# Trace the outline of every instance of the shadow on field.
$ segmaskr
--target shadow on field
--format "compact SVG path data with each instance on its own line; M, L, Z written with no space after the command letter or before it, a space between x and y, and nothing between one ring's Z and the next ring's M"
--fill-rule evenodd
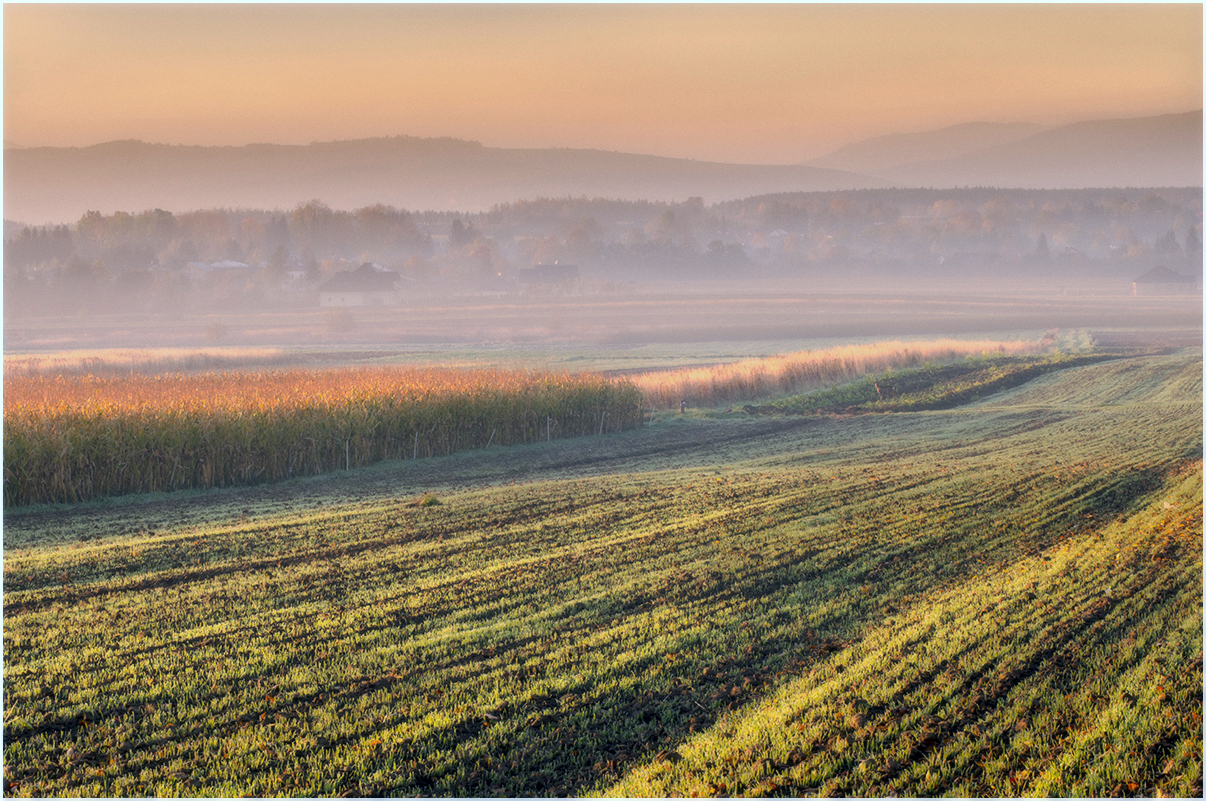
M116 752L121 774L149 777L123 794L214 794L237 787L265 795L572 796L601 790L645 766L695 760L699 751L681 748L695 734L728 743L732 722L758 713L769 694L792 681L862 694L842 673L849 651L964 581L994 578L1027 561L1043 571L1049 550L1074 537L1088 542L1159 489L1186 458L1200 458L1200 440L1180 416L1161 428L1157 451L1118 450L1135 421L1126 410L1098 419L1050 408L863 418L704 419L678 416L636 432L402 462L268 486L29 510L6 515L6 547L34 543L5 578L5 705L6 779L29 791L122 787L88 783ZM889 742L914 765L951 746L972 724L995 719L1033 677L1068 693L1092 646L1126 636L1127 610L1144 602L1162 604L1183 590L1161 573L1185 552L1119 555L1117 595L1102 599L1096 578L1057 614L1028 651L995 655L966 670L966 653L917 650L919 668L858 713L885 726L911 727ZM728 762L782 773L826 752L839 735L828 722L780 753L746 747L722 757ZM892 695L927 692L937 700L909 710ZM470 489L429 507L418 499L424 491ZM903 778L904 762L884 765L880 786ZM1007 601L1021 609L1035 602L1022 591ZM784 782L780 794L818 789ZM109 738L118 729L130 736L117 748ZM912 670L903 652L889 664ZM1079 418L1091 433L1068 434ZM980 737L968 749L1001 745ZM69 567L88 579L67 583ZM1184 439L1195 453L1171 452Z
M729 447L742 446L752 454L760 450L759 443L818 422L808 419L717 420L672 418L670 422L621 433L462 452L449 456L387 461L353 470L285 480L273 484L116 497L80 504L22 507L4 510L6 547L20 546L33 539L52 538L68 527L73 539L90 526L101 536L128 534L170 526L231 523L314 505L385 501L434 489L451 490L585 476L624 473L724 462Z

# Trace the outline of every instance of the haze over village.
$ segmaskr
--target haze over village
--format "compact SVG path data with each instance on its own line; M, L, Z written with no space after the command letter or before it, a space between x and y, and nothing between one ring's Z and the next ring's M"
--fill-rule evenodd
M239 315L238 323L159 333L179 345L206 331L209 341L265 343L253 313L337 307L403 308L442 299L625 298L644 293L1024 291L1076 296L1200 291L1202 167L1200 9L1191 6L903 7L816 6L176 7L7 6L5 12L5 318L8 344L35 347L46 337L21 321L63 314ZM292 340L354 337L347 314L322 326L286 326ZM632 324L560 325L558 336L585 340L632 335ZM473 337L539 339L537 330L485 332L475 326ZM436 332L394 331L401 338L456 336L457 325Z

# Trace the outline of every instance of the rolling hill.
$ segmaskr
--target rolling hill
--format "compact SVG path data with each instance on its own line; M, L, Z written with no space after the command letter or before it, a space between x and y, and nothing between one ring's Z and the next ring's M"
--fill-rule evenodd
M890 134L848 144L828 155L806 162L810 166L872 174L891 170L902 165L942 159L1016 141L1047 129L1043 126L1029 123L1004 123L972 122L931 131Z
M467 140L402 136L293 145L253 144L233 148L154 144L125 139L81 148L7 148L4 153L5 218L33 224L76 221L85 211L140 211L157 207L175 211L219 207L291 208L314 197L347 210L381 202L408 209L475 211L522 198L575 196L674 201L701 195L708 203L772 193L866 188L987 186L1029 188L1199 186L1202 182L1202 112L1198 111L1141 118L1088 121L1051 129L1025 123L999 124L976 122L928 132L885 136L854 143L800 166L730 164L596 150L494 148Z
M976 123L928 132L880 137L849 145L825 157L808 162L812 166L861 171L899 186L926 187L986 186L1045 189L1099 187L1201 186L1202 180L1202 111L1138 118L1088 121L1025 134L1026 126Z
M175 211L214 207L291 208L314 197L338 208L353 208L382 203L412 209L481 211L497 203L543 196L598 196L621 199L680 200L699 195L711 202L773 192L875 187L884 182L841 171L804 166L726 164L593 150L490 148L473 141L400 137L314 143L303 146L256 144L238 147L202 147L119 141L80 148L34 148L5 150L5 218L33 223L75 221L86 211L138 211L157 207Z

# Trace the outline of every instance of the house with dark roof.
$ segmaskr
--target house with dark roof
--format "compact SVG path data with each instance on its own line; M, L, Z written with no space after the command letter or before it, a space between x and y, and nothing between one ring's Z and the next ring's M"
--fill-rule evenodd
M383 269L374 264L365 262L355 270L338 272L318 288L320 306L326 307L388 305L395 305L401 301L399 286L401 278L398 272Z
M1181 274L1161 265L1153 268L1132 281L1132 295L1137 296L1170 295L1182 295L1199 293L1201 289L1198 279L1193 276Z

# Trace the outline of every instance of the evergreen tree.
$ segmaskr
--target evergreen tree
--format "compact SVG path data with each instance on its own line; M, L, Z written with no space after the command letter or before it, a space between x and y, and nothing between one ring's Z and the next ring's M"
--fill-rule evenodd
M1201 264L1202 260L1203 251L1201 242L1197 235L1194 227L1190 227L1186 233L1185 253L1186 257L1192 262L1196 264Z

